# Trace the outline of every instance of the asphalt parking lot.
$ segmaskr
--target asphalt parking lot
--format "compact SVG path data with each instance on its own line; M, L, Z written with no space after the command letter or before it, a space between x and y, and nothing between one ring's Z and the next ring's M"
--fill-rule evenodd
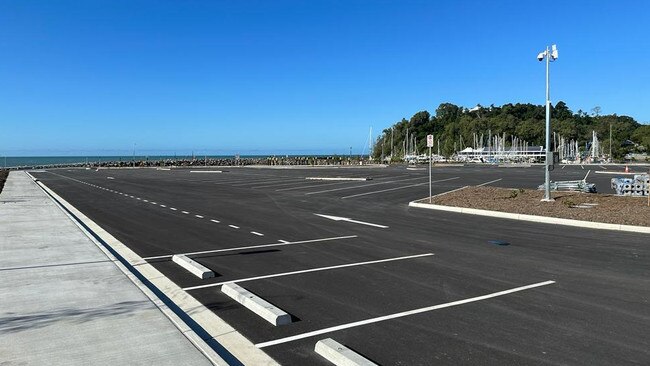
M330 364L313 351L316 341L330 337L380 365L538 365L543 364L638 365L650 364L650 265L649 235L548 225L409 208L407 202L428 196L428 171L397 166L385 168L314 168L290 169L226 168L219 173L195 173L219 169L92 169L58 169L32 174L121 241L283 365L325 365ZM491 166L433 168L433 195L468 185L488 184L501 187L534 188L543 182L543 167L503 168ZM291 324L274 326L222 293L219 285L233 281L287 312L294 318ZM586 165L559 167L553 172L553 180L580 180L588 173L600 192L608 193L611 175L593 173L606 168ZM214 278L200 280L170 260L172 255L185 253L216 273ZM364 181L320 181L309 177L372 178Z

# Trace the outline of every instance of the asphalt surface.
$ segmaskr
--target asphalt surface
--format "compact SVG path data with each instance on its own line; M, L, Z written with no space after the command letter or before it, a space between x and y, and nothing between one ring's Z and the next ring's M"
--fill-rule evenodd
M428 196L428 171L396 168L283 169L230 168L222 173L193 173L188 169L159 170L149 169L96 170L62 169L32 174L148 261L283 365L328 365L313 349L318 340L330 337L381 365L531 365L550 364L617 365L650 364L650 265L649 235L531 223L410 208L407 202ZM433 194L440 193L468 185L488 184L506 187L536 188L543 180L543 167L517 168L472 166L433 168ZM275 327L220 292L219 282L233 281L293 315L294 323ZM217 273L215 278L200 280L171 261L170 255L250 246L254 248L207 253L190 256ZM591 170L588 181L596 183L599 191L608 193L611 175L593 174L600 166L559 166L553 173L553 180L581 179ZM312 177L369 177L373 180L340 182L305 180ZM350 218L358 222L332 220L315 214ZM490 241L502 241L509 245L496 245ZM606 166L609 171L624 168Z

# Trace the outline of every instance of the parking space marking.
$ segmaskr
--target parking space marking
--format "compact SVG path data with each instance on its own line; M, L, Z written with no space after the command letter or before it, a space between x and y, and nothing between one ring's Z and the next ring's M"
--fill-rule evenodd
M498 178L500 179L497 179L477 185L477 187L479 187L491 184L502 180L502 178Z
M429 177L423 176L421 177L417 177L399 180L395 180L375 183L356 186L345 187L326 190L321 191L309 192L305 193L305 195L310 195L324 193L337 191L349 189L360 188L379 185L386 184L401 182L419 179L424 179Z
M184 253L179 253L177 254L191 255L195 255L215 253L233 251L253 249L261 248L278 246L293 245L313 243L348 239L357 238L357 235L348 235L350 236L332 237L326 238L297 241L293 242L280 240L281 243L274 243L230 248L220 249L201 251L190 252ZM148 260L157 259L170 258L174 255L161 255L159 256L142 257L143 260Z
M63 176L62 177L81 183L85 185L92 186L92 184L71 178ZM137 199L147 203L151 203L153 205L158 205L158 202L150 201L146 199L141 199L139 196ZM252 234L259 236L264 236L264 234L256 231L251 231ZM128 197L129 195L125 193L117 191L112 191L112 192ZM194 214L195 218L202 219L206 218L202 215ZM240 229L240 227L235 225L227 225L231 228L236 229ZM181 211L182 214L188 215L191 213L188 211ZM209 221L211 221L215 223L219 223L219 221L214 219ZM170 210L177 211L177 208L170 207ZM160 207L166 208L166 205L161 204ZM102 187L97 187L100 188Z
M552 284L556 282L551 280L528 285L475 297L436 305L412 310L349 323L304 333L292 336L256 344L255 347L262 348L280 344L336 331L365 325L412 315L431 311L470 303L489 299L535 288Z
M420 183L404 186L391 188L377 191L366 192L347 196L341 197L341 199L346 199L351 198L368 195L380 193L397 190L409 188L413 187L426 185L430 183L429 182L423 182L425 183ZM452 180L458 179L461 177L454 177L450 178L433 181L431 183L435 183L447 181Z
M235 186L236 184L248 182L249 184L252 180L254 181L259 183L259 182L263 180L264 179L260 179L250 178L242 179L242 177L233 177L230 179L221 179L217 181L210 181L216 184L227 185Z
M343 181L341 182L332 183L318 184L312 184L295 187L286 188L278 189L275 190L276 192L293 190L304 189L310 188L327 186L354 183L354 181Z
M290 185L295 184L304 183L304 180L296 179L291 181L285 182L279 182L274 184L270 184L259 186L254 186L250 188L254 189L258 189L272 187L276 187Z
M369 261L351 263L339 265L314 268L302 270L281 273L258 276L227 281L216 283L195 286L183 288L183 290L188 291L192 290L218 286L228 283L239 283L263 279L281 277L300 274L323 271L343 268L367 265L372 264L403 260L412 259L423 257L433 256L433 253L425 253L421 254L398 257Z
M264 179L260 180L258 180L251 182L249 179L247 182L238 184L234 184L231 186L238 187L244 187L250 185L263 184L275 182L279 183L282 182L294 181L298 179L301 179L301 177L292 178L286 177L282 178L277 178L265 180Z

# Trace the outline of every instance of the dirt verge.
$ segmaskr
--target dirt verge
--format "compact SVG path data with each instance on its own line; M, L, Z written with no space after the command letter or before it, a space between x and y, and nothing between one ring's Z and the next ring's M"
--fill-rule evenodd
M596 222L643 226L650 226L650 210L647 197L623 197L606 194L593 194L577 192L552 192L553 202L542 202L543 192L535 190L512 189L489 187L468 187L461 190L438 196L433 198L432 203L439 205L462 207L505 212L563 218ZM421 203L428 203L428 199L422 199Z

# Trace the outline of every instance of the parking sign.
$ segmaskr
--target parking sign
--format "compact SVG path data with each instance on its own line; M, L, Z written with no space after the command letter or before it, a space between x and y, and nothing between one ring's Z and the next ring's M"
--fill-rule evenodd
M434 136L432 135L427 135L427 147L433 147L434 143Z

